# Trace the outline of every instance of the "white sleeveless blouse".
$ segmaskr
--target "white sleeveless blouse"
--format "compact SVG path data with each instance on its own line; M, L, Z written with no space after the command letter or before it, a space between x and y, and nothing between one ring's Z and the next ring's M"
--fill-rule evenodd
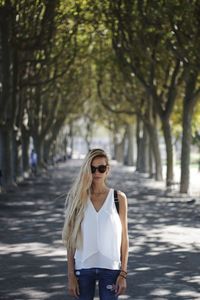
M98 213L95 209L90 199L89 199L85 209L84 218L81 225L82 237L82 246L76 250L75 255L75 269L90 268L95 268L120 269L120 259L122 231L122 227L120 219L114 201L114 190L110 189L106 199Z

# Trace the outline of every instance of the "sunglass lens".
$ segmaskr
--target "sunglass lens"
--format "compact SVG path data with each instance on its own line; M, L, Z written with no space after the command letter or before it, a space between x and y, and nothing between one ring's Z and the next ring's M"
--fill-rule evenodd
M101 165L97 167L91 166L91 172L94 174L96 171L97 169L100 173L104 173L106 170L107 166L105 165Z
M101 173L104 173L106 170L106 166L105 165L101 165L98 167L98 171Z
M96 167L92 166L91 167L91 172L94 173L96 172Z

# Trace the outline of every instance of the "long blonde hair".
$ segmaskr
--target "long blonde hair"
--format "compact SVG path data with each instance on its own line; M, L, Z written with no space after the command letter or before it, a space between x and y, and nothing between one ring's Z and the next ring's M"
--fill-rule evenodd
M100 149L93 149L88 152L85 158L81 167L79 173L70 190L67 196L65 204L66 209L65 210L65 220L62 235L63 242L66 247L69 251L73 251L77 248L81 246L81 223L83 219L85 206L90 195L90 190L92 182L91 165L94 158L99 157L104 157L109 165L108 157L104 150Z

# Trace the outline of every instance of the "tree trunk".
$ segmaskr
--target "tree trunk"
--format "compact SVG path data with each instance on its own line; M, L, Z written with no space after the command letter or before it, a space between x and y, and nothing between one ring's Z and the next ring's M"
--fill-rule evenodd
M1 127L0 130L0 141L1 155L0 168L2 172L2 183L3 187L7 188L7 187L12 185L13 184L12 169L11 155L12 151L12 134L11 130L7 127Z
M12 76L11 50L10 39L11 41L11 23L12 25L10 10L10 4L7 2L4 7L0 7L0 67L1 71L0 76L1 87L0 96L0 156L0 167L2 174L1 183L5 189L8 186L12 185L13 181L12 174L12 164L11 160L12 146L12 113L11 100L12 88L11 84Z
M141 133L142 127L141 129L142 124L141 120L137 115L136 130L136 138L137 150L136 167L136 171L140 172L141 160L141 146L142 136L141 138L142 132Z
M115 160L116 160L116 149L117 141L115 140L117 140L115 135L114 132L111 136L110 143L110 147L112 150L112 159Z
M44 142L44 150L43 155L44 155L43 159L46 164L48 164L50 159L50 152L51 146L53 142L53 140L48 140Z
M17 130L13 130L12 133L12 150L11 148L12 153L11 157L12 173L12 177L15 183L17 183L19 179L23 177L23 173L22 156L22 149L21 142L19 139Z
M67 151L68 143L67 135L68 134L64 133L63 140L63 147L64 157L66 161L67 159L67 153L68 155Z
M137 139L137 158L136 167L136 171L141 172L142 158L143 157L142 152L142 139L143 138L139 137Z
M38 164L39 167L43 167L44 165L43 156L44 158L44 145L42 139L39 137L35 137L33 138L34 142L34 145L37 156L37 160Z
M173 158L173 149L171 131L171 127L168 119L166 120L162 120L162 125L164 137L166 149L166 162L167 166L166 175L166 186L170 186L174 179L173 169L174 165Z
M73 157L74 151L74 128L73 123L72 121L69 125L69 133L70 143L69 143L71 150L71 159Z
M183 124L182 122L183 128L182 142L181 159L181 177L180 192L183 193L187 193L188 191L189 186L190 170L190 155L191 135L191 128L192 116L193 114L191 110L191 105L189 101L184 101L183 116Z
M30 135L29 137L29 132L23 125L22 127L22 139L21 137L22 145L22 166L24 175L26 176L30 168L29 159L29 141Z
M192 119L194 108L194 99L192 99L192 95L194 90L193 88L194 88L193 84L191 82L191 86L188 86L187 89L183 104L183 117L182 121L183 131L182 139L181 158L181 172L180 189L180 193L187 193L189 188L190 172L190 150L192 138Z
M154 157L155 165L155 179L158 181L162 181L163 179L162 170L162 166L160 150L159 146L157 130L154 126L149 124L148 129L150 138L150 142L151 144Z
M116 160L121 163L125 162L124 161L124 143L122 142L118 144L116 144Z
M17 170L17 182L20 178L20 181L23 177L24 178L23 166L22 155L22 146L21 141L19 141L21 142L17 141L17 162L16 166Z
M196 101L196 100L194 96L195 87L197 79L197 74L195 73L190 73L189 75L188 73L188 77L186 80L186 89L183 105L183 115L182 124L183 130L182 139L181 160L181 172L180 189L180 193L187 193L189 188L190 170L190 153L192 134L192 120L194 108Z
M127 147L127 154L126 165L131 166L135 165L134 164L134 126L133 124L129 124L127 130L127 138L128 142Z
M155 173L155 166L153 153L152 148L151 142L149 145L149 174L150 178L153 178Z
M120 143L119 141L115 146L116 152L116 160L119 162L124 164L125 156L125 143L127 135L127 127L125 131L122 139Z
M13 181L16 183L18 174L17 175L18 167L18 155L17 138L17 132L16 130L12 130L11 135L11 166L12 166L11 168Z
M0 124L5 124L5 121L8 126L8 120L10 124L11 117L12 119L11 110L11 97L12 91L11 87L12 77L12 73L11 50L11 46L10 42L11 38L11 23L12 25L10 10L10 5L8 1L7 2L4 7L0 7L0 71L1 69L0 76L1 87L0 92Z
M149 172L149 135L147 129L147 123L146 125L140 120L138 120L137 127L137 148L138 146L137 153L137 165L136 169L138 172L147 173Z
M149 137L147 129L144 123L143 126L143 136L141 142L141 147L140 149L141 157L140 172L147 173L149 172Z

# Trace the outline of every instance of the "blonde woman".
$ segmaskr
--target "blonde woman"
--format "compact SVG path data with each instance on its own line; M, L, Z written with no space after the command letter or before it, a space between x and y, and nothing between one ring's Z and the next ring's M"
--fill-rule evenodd
M68 287L70 295L75 297L80 300L94 300L96 282L98 281L100 300L110 300L117 299L120 294L124 293L126 286L128 251L127 211L127 200L125 194L118 191L117 196L119 207L119 212L115 203L113 188L107 187L106 180L110 168L107 154L102 149L92 149L87 155L83 163L79 173L68 195L66 202L66 214L65 223L63 229L63 241L67 249L68 271Z

